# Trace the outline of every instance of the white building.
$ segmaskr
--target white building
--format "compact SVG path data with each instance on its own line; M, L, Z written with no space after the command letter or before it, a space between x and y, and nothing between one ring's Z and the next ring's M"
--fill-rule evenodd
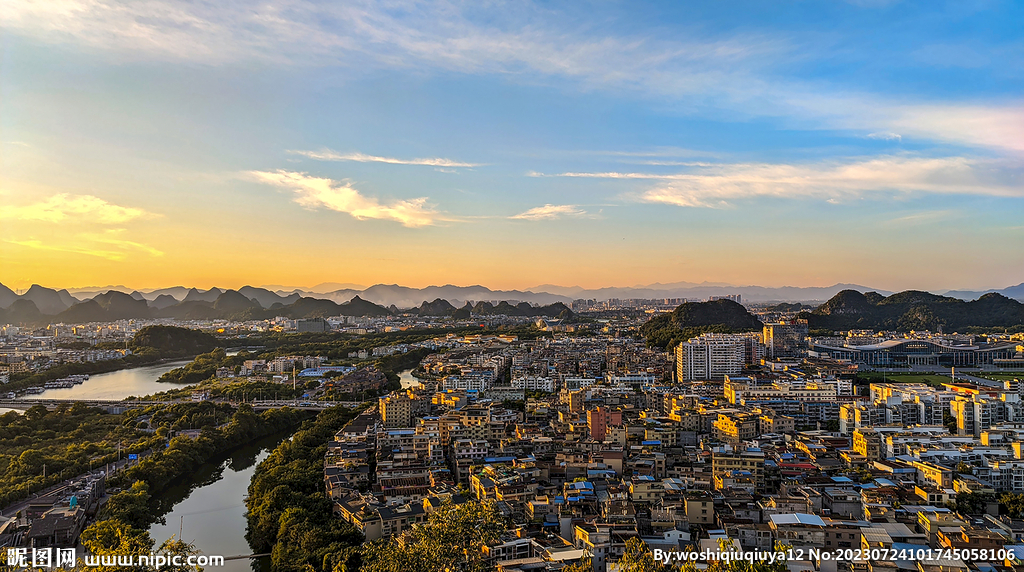
M678 345L676 351L677 381L709 380L740 373L744 365L744 339L726 334L705 334Z
M536 376L525 376L516 378L511 381L511 386L517 389L532 390L550 392L555 392L555 382L552 378Z

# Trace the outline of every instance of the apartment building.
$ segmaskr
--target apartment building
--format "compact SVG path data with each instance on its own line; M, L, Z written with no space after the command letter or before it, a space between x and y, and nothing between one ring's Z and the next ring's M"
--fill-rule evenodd
M744 367L744 339L724 334L705 334L680 344L676 348L677 381L687 381L721 379L727 375L737 375Z

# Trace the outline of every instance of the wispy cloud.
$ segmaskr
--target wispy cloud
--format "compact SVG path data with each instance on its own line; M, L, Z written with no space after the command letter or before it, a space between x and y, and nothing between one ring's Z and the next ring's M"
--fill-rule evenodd
M72 220L105 224L119 224L136 219L156 216L140 208L118 206L91 195L72 195L61 192L42 201L22 206L10 205L0 206L0 219L10 219L28 221L38 221L58 223Z
M451 220L428 205L426 197L382 203L379 199L366 196L352 186L349 181L335 181L331 179L311 176L305 173L278 170L273 172L261 171L252 171L247 174L260 182L288 189L294 193L293 200L304 207L311 209L325 208L334 211L346 213L359 220L375 219L396 221L405 226L414 228L432 225L441 220Z
M888 140L897 140L901 141L902 137L900 134L891 132L878 132L874 133L869 133L866 137L871 139Z
M916 212L886 220L884 223L888 225L900 226L924 224L931 224L956 217L959 213L953 210L933 210L929 211Z
M634 196L642 202L662 203L688 207L724 207L734 200L761 196L785 198L817 198L836 201L884 192L899 193L921 192L946 194L981 195L1024 198L1024 187L1018 183L1022 169L1021 165L997 160L960 157L930 158L899 156L883 156L878 158L822 162L810 164L779 164L757 163L723 164L693 168L690 172L667 174L631 172L567 172L554 175L532 174L540 176L658 181L657 185Z
M509 217L511 219L532 220L530 221L543 220L549 220L570 217L581 217L588 216L588 213L577 205L559 205L545 204L544 206L536 207L530 209L522 213Z
M482 164L455 161L444 158L426 158L404 159L369 155L361 153L340 153L327 149L317 151L290 150L289 153L304 156L315 160L330 161L371 162L390 164L429 166L443 168L476 167Z
M142 252L154 257L164 256L163 252L151 246L138 242L119 238L126 229L109 229L101 233L79 233L73 236L71 240L59 242L49 241L45 242L36 238L18 239L10 239L5 242L33 249L87 255L114 261L123 261L129 258L132 252Z
M82 233L78 235L78 240L106 245L123 250L135 250L143 252L152 256L163 256L163 252L149 245L140 242L129 240L122 238L127 229L107 229L100 233Z

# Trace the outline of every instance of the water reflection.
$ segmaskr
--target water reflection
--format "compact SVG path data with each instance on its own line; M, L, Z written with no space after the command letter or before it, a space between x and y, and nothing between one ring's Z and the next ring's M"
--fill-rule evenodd
M246 527L244 499L257 464L267 456L288 434L278 434L255 442L203 465L184 482L171 488L158 499L163 522L152 526L149 531L157 544L181 532L181 538L196 545L206 555L234 556L251 554L252 550L244 538ZM241 559L226 562L219 570L230 572L243 572L251 570L250 560Z
M400 381L401 387L404 389L412 388L420 384L420 380L412 375L413 368L406 370L402 371L398 374Z
M157 365L146 366L93 375L81 384L69 388L49 389L39 394L22 396L28 399L37 399L121 400L129 396L141 397L179 387L179 384L159 383L156 380L165 373L188 364L191 360L179 360Z

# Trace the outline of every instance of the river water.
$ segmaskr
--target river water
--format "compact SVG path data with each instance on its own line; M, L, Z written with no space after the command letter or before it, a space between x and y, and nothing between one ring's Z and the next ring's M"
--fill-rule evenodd
M400 384L403 389L407 389L415 386L419 384L420 380L413 376L412 373L413 369L410 369L399 372Z
M169 383L157 383L157 379L166 372L183 366L192 360L179 360L161 364L140 367L93 375L81 384L69 388L49 389L39 394L26 395L22 398L31 399L121 400L131 396L141 397L175 388L182 385Z
M203 554L229 557L253 554L244 537L246 526L244 498L256 466L288 435L278 434L255 442L234 452L230 456L205 464L184 483L177 485L161 496L161 502L166 506L174 506L165 516L165 524L154 524L149 531L157 545L173 536L177 537L180 527L182 539L195 545ZM244 572L253 570L249 559L225 561L225 567L216 567L219 572ZM268 568L269 562L261 562L261 568Z

